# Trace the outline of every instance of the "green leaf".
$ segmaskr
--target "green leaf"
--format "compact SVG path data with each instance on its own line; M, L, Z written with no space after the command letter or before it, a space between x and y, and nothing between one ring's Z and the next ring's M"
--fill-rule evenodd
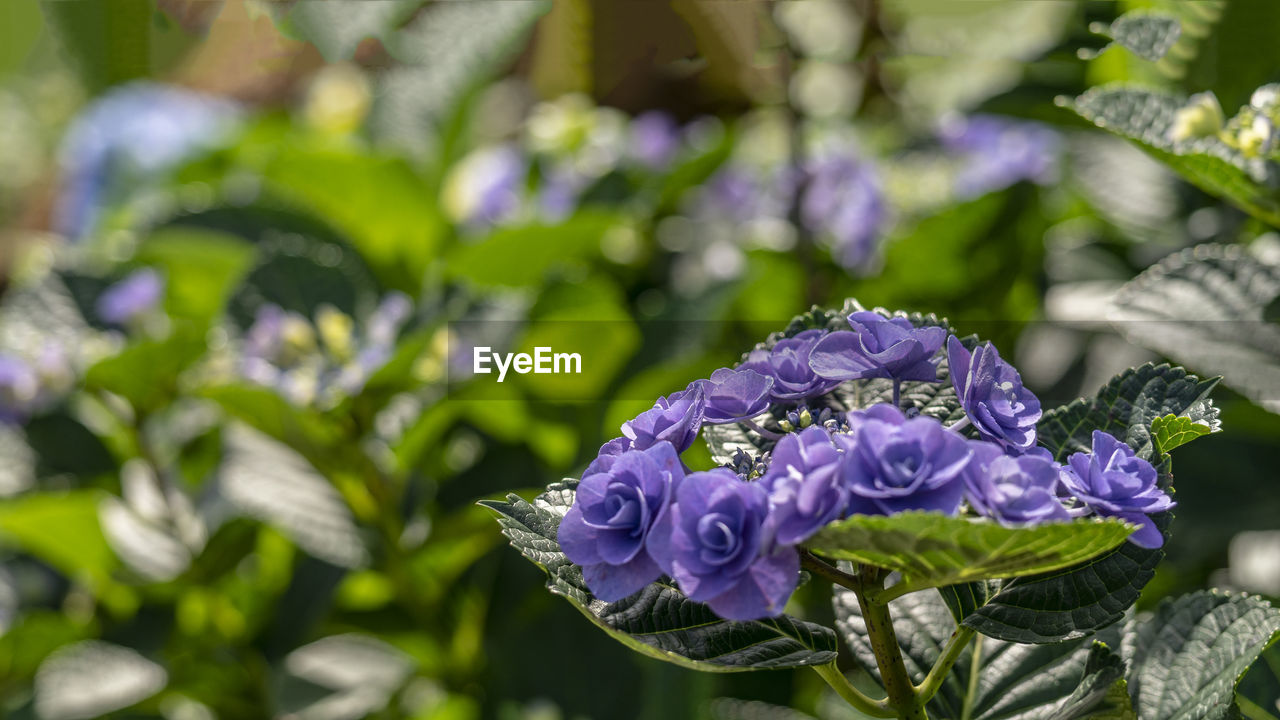
M625 216L610 212L586 211L558 224L535 224L502 228L479 240L460 244L449 254L445 269L449 277L466 281L478 287L537 287L544 283L549 272L558 265L581 265L600 255L601 240L609 230L627 222Z
M35 493L6 500L0 507L0 542L15 545L74 579L88 578L95 581L106 581L112 570L120 564L106 542L99 523L99 504L103 496L99 491L78 490L64 493Z
M831 629L785 616L749 622L724 621L703 604L692 602L666 580L651 584L635 596L611 604L593 598L583 580L580 567L573 565L559 548L556 538L560 521L573 503L575 481L553 484L532 503L510 494L506 501L485 501L480 503L500 514L498 519L513 547L549 574L548 589L564 597L596 625L627 646L643 654L692 669L715 672L728 672L827 664L836 658L836 637Z
M1114 519L1093 518L1028 527L1010 528L990 521L961 517L950 517L938 512L909 511L889 516L855 515L827 526L804 544L808 549L831 558L872 565L902 573L901 586L893 586L896 593L987 579L1052 571L1080 563L1118 546L1131 533L1132 527Z
M136 410L148 412L157 410L166 405L178 392L178 376L201 357L206 347L202 333L177 329L169 337L162 340L142 340L127 346L118 354L101 360L89 368L85 376L85 387L95 390L105 390L125 398Z
M1211 430L1208 425L1197 423L1187 417L1180 417L1170 414L1153 419L1151 430L1155 456L1160 457L1178 447L1199 437L1209 434Z
M43 19L38 0L12 0L0 6L0 78L19 71L43 34Z
M1265 263L1239 246L1203 245L1171 255L1151 267L1121 289L1114 298L1109 317L1126 338L1203 372L1220 374L1229 385L1271 412L1280 412L1280 327L1266 314L1280 296L1280 265Z
M149 30L152 16L156 11L152 0L101 0L87 3L56 0L42 0L41 5L47 23L87 87L93 91L100 91L108 86L149 75L152 64Z
M1134 143L1205 191L1224 198L1256 217L1274 226L1280 227L1280 193L1268 185L1269 172L1261 159L1248 159L1215 137L1175 144L1169 134L1177 111L1186 103L1185 99L1154 90L1107 86L1091 89L1067 104L1070 108L1094 124Z
M1091 31L1111 37L1115 42L1143 58L1153 61L1163 58L1177 41L1181 33L1181 24L1176 17L1159 13L1140 11L1125 13L1114 20L1109 27L1098 25L1091 26Z
M231 234L188 226L161 227L149 235L138 250L135 261L160 268L166 280L166 311L171 316L207 322L222 312L233 288L253 264L254 249L241 239Z
M327 0L323 2L304 2L295 4L285 18L287 28L298 37L315 45L328 62L333 62L351 58L360 42L367 38L374 38L386 44L394 30L408 19L416 9L425 4L427 0Z
M1178 366L1148 364L1126 370L1112 379L1092 398L1082 398L1046 412L1037 426L1038 442L1051 451L1060 462L1074 452L1091 452L1093 430L1102 430L1128 443L1139 456L1150 460L1154 458L1151 431L1152 423L1158 418L1172 414L1208 426L1211 432L1220 429L1219 412L1208 396L1220 379L1201 380Z
M286 199L311 212L343 233L384 283L415 294L422 283L428 265L435 257L443 234L443 222L430 198L427 185L403 158L297 144L284 148L265 169L264 175L270 187Z
M1104 643L1094 642L1087 659L1082 680L1064 704L1056 709L1050 720L1076 720L1090 717L1094 720L1136 720L1137 716L1133 709L1124 677L1125 667L1124 661Z
M1173 599L1166 599L1152 616L1139 618L1129 624L1122 652L1129 663L1129 688L1140 720L1221 720L1240 716L1234 702L1236 685L1260 654L1280 637L1280 611L1261 598L1213 591L1203 591Z
M1051 645L1022 645L978 636L962 654L927 708L931 717L988 720L1017 717L1021 720L1047 720L1062 712L1062 718L1080 717L1103 705L1104 698L1077 688L1105 683L1114 676L1115 657L1106 647L1078 641ZM940 655L956 626L949 611L936 592L913 593L892 601L889 608L907 672L916 684L921 682ZM856 597L849 589L837 588L833 600L837 626L853 652L853 660L877 681L880 674ZM1106 639L1118 648L1118 632Z
M938 592L957 623L961 622L979 608L986 604L994 594L998 591L1000 583L994 580L963 583L939 587Z

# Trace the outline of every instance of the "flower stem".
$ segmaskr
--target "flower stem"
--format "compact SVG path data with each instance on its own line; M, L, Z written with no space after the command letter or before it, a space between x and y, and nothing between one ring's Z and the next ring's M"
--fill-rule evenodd
M878 718L896 718L896 712L888 707L885 700L873 700L862 693L848 681L844 674L840 672L834 661L826 665L812 667L821 678L843 699L860 712Z
M862 591L862 580L857 576L845 572L816 557L810 552L802 549L800 555L802 567L835 584L857 592Z
M887 696L888 703L900 720L927 720L923 702L916 690L907 672L893 626L888 605L870 601L859 591L855 591L872 648L875 655Z
M893 404L896 409L901 409L900 397L901 391L901 380L895 377L892 381L893 385Z
M924 680L916 689L920 702L925 703L936 694L949 674L953 666L974 634L974 630L961 624L952 634L942 653L933 666Z
M777 440L783 437L783 435L768 430L756 423L751 418L741 420L741 423L764 438L771 440Z
M959 432L970 425L970 420L967 415L946 428L949 430Z

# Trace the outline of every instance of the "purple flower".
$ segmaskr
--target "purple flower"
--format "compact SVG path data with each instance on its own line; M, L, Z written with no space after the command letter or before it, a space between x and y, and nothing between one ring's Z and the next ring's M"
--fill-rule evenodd
M663 441L644 451L629 451L619 455L608 471L589 474L579 483L573 505L558 527L558 542L568 558L583 568L584 580L595 596L609 602L620 600L638 591L661 576L661 570L646 549L646 540L655 521L663 512L671 498L673 486L685 473L674 447Z
M445 183L441 202L453 217L466 226L473 229L491 227L511 220L520 210L527 168L523 155L514 146L502 145L478 150L463 158L451 171Z
M689 385L686 389L658 399L653 408L623 424L621 429L624 436L631 440L634 449L645 449L663 441L670 442L679 453L687 450L696 439L701 426L704 409L703 388L695 382Z
M837 380L883 378L936 382L936 369L940 358L934 358L948 334L942 327L915 328L907 318L889 318L874 312L860 310L847 318L854 331L833 332L819 341L810 354L810 367L821 377Z
M1024 388L1019 374L1012 366L1002 360L992 344L979 345L971 354L956 337L952 336L948 341L948 359L952 384L968 417L984 438L997 442L1013 451L1025 451L1033 447L1036 441L1036 424L1041 416L1040 402L1030 391Z
M704 424L716 424L732 422L760 414L768 408L774 379L750 369L737 369L721 368L713 372L709 380L699 380L704 396Z
M228 102L175 87L148 83L135 83L114 89L87 107L71 126L59 151L64 183L56 211L58 229L70 238L79 239L94 230L103 206L113 199L105 196L123 175L133 186L161 175L189 156L218 146L236 127L239 113L236 107Z
M850 491L848 514L891 514L907 510L939 511L951 515L957 514L964 491L963 471L970 461L972 453L966 440L957 433L948 431L935 419L923 416L907 420L900 410L888 404L877 404L866 410L849 412L850 434L835 436L836 442L846 453L842 465L843 479Z
M822 394L837 386L840 381L823 378L816 374L810 366L810 355L815 345L828 333L824 330L812 329L803 331L793 337L780 340L770 349L754 349L738 369L751 369L774 380L772 398L778 401L792 401Z
M21 358L7 354L0 354L0 422L14 423L23 421L30 412L37 399L40 388L39 378L33 367Z
M851 272L864 272L872 269L877 258L878 244L886 218L885 202L878 177L873 166L851 151L826 154L810 162L807 167L808 180L801 202L801 218L805 225L830 243L835 258L840 265Z
M945 123L940 132L940 140L948 150L962 155L964 163L956 180L956 192L963 197L974 197L1002 189L1022 180L1043 184L1054 182L1058 174L1058 162L1061 140L1057 133L1036 123L1020 122L989 115L978 115L965 118L957 118Z
M105 321L116 324L126 324L154 308L160 301L164 292L164 279L152 268L143 268L132 273L103 292L99 297L96 304L97 313Z
M633 118L630 128L630 155L640 165L653 170L661 170L669 164L678 151L680 143L680 129L672 116L661 111L650 111Z
M603 444L598 452L597 456L587 467L583 474L584 478L592 474L608 472L619 456L632 449L632 443L630 439L625 437L618 437Z
M1004 525L1011 526L1070 519L1070 515L1058 497L1060 466L1052 460L1041 455L1029 453L1018 457L1006 455L1001 446L983 441L970 441L973 458L964 472L967 498L975 510L982 515L994 518Z
M1130 537L1130 541L1143 548L1154 549L1163 546L1163 537L1150 518L1151 514L1171 509L1176 504L1157 485L1157 472L1149 462L1136 456L1129 446L1103 431L1094 430L1092 437L1092 454L1076 453L1068 457L1068 465L1061 477L1068 491L1099 515L1120 518L1139 527Z
M744 482L728 469L718 468L712 471L691 473L677 484L673 503L648 535L649 552L663 570L674 578L683 592L692 600L705 603L722 618L742 621L780 614L799 581L799 557L794 548L775 545L769 535L767 494L762 484Z
M829 523L843 516L848 502L849 491L842 481L840 469L841 452L834 445L827 430L819 426L811 426L797 434L788 434L780 440L773 451L768 471L759 481L769 493L770 517L778 545L795 545L805 540Z
M706 220L720 220L738 224L744 224L763 219L781 219L787 216L797 183L796 173L790 168L782 167L763 169L739 164L722 168L703 185L695 200L693 211L698 218Z

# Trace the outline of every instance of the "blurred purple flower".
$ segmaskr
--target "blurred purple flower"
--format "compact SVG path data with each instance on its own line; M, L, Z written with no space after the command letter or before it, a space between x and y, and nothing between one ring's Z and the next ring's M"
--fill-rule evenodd
M703 424L717 424L733 422L760 414L768 408L774 380L751 369L737 369L721 368L712 373L710 379L697 381L702 387L704 398Z
M493 227L509 220L520 211L528 166L519 149L511 145L501 145L477 150L462 159L451 171L445 182L442 203L452 217L463 225L473 229Z
M929 417L905 418L901 411L888 404L877 404L866 410L849 412L850 434L835 435L836 444L846 452L842 465L843 479L850 491L848 514L885 515L908 510L928 510L956 515L966 486L961 475L973 455L966 440L957 433L946 430L938 420Z
M538 208L543 220L550 222L559 222L570 216L578 205L579 199L587 180L566 166L550 170L544 176L538 195Z
M796 173L786 168L760 169L738 164L721 168L704 184L694 200L693 214L700 219L725 221L737 224L742 224L761 219L781 219L787 217L796 185Z
M101 208L112 199L104 196L116 177L147 181L160 175L191 155L215 148L235 129L239 115L238 108L229 102L176 87L150 83L134 83L114 89L91 104L72 123L59 150L64 187L57 201L56 222L59 231L73 239L80 239L95 228Z
M679 126L671 115L660 111L648 111L634 118L630 125L630 156L640 165L652 170L661 170L667 167L678 151L681 142Z
M759 480L769 493L770 519L778 544L794 545L804 541L830 522L843 516L848 502L849 492L841 477L840 467L841 453L833 443L830 433L821 426L811 426L798 433L788 434L779 441L772 453L768 472Z
M826 154L807 162L807 181L801 201L801 219L809 230L827 241L837 262L848 271L863 273L873 270L878 258L879 242L886 220L885 201L878 175L871 163L846 150Z
M828 332L824 330L813 329L803 331L792 337L780 340L770 349L758 349L752 351L738 369L750 369L773 379L772 397L779 401L793 401L822 394L837 386L841 381L823 378L817 375L810 366L810 354L817 344Z
M645 449L665 440L675 446L677 452L683 452L689 448L697 437L702 421L704 409L703 389L696 382L689 385L686 389L658 399L653 408L623 424L621 429L624 436L630 439L635 449Z
M105 290L97 299L96 308L97 314L105 321L119 325L127 324L156 307L163 297L165 282L158 272L150 268L144 268L134 272Z
M1060 500L1058 493L1061 466L1050 458L1031 453L1016 457L1007 455L1000 445L984 441L970 441L969 446L974 456L964 472L967 499L979 514L993 518L1005 525L1012 526L1070 519L1070 515Z
M1061 139L1056 132L1037 123L1013 120L993 115L976 115L965 118L957 117L944 122L938 135L945 148L962 156L964 164L956 180L956 193L962 197L971 198L1002 189L1024 180L1042 184L1050 183L1057 179Z
M666 510L675 482L684 476L683 467L675 450L669 443L661 442L646 450L623 452L607 471L585 475L578 487L573 505L563 519L558 530L558 542L569 559L582 567L585 582L597 598L609 602L620 600L638 591L658 578L663 573L646 548L646 540L656 519Z
M1076 453L1068 457L1068 465L1061 477L1066 490L1099 515L1119 518L1140 527L1128 539L1142 548L1153 549L1163 546L1163 537L1150 518L1151 514L1171 509L1176 503L1157 486L1157 472L1149 462L1136 456L1130 447L1109 434L1095 429L1092 435L1092 454Z
M876 312L860 311L850 315L847 319L853 330L834 332L819 340L810 355L809 365L818 376L834 380L876 378L936 382L936 369L940 358L934 358L948 335L942 327L916 327L904 317L888 318Z
M0 353L0 422L17 423L24 421L31 411L37 400L40 388L39 378L34 368L24 360L14 355Z
M993 345L989 342L975 348L972 355L954 335L948 339L948 364L953 386L968 417L984 438L997 442L1013 452L1023 452L1033 447L1036 441L1036 425L1042 414L1038 398L1030 391L1024 388L1019 374L1010 364L1002 360Z
M725 467L710 471L691 473L675 486L674 501L648 534L648 552L662 569L675 579L681 590L692 600L705 603L724 619L743 621L779 615L799 581L799 558L795 548L775 545L769 535L767 494L762 484L745 482Z

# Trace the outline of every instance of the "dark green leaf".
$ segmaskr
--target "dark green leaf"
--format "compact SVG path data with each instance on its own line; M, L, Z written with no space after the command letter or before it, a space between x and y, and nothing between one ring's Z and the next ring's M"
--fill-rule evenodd
M1144 12L1130 12L1120 16L1107 27L1091 27L1094 31L1111 37L1115 42L1147 60L1155 61L1164 57L1176 42L1181 34L1181 24L1177 18L1162 13Z
M1050 720L1076 720L1087 717L1096 720L1134 720L1137 716L1134 712L1124 676L1125 665L1121 657L1103 643L1095 642L1092 646L1085 667L1082 681L1065 703L1056 709Z
M1233 701L1237 683L1262 652L1280 637L1280 611L1261 598L1213 591L1203 591L1173 599L1166 599L1152 616L1139 618L1129 624L1122 652L1129 664L1128 683L1140 720L1198 719L1215 720L1237 717L1239 712Z
M938 592L958 624L983 605L998 591L1000 583L996 581L978 581L938 587Z
M1222 375L1225 382L1268 410L1280 413L1280 326L1266 317L1267 308L1280 297L1280 266L1263 262L1239 246L1204 245L1169 256L1124 286L1114 298L1110 318L1128 339L1196 369Z
M1093 644L1079 641L1047 645L1023 645L977 636L961 656L927 708L931 717L993 720L1016 717L1022 720L1047 720L1062 712L1064 717L1080 717L1103 704L1103 698L1077 688L1099 684L1113 676L1115 661L1105 657L1110 651L1093 649ZM956 627L948 608L936 593L922 592L907 595L890 603L894 628L908 674L916 684L924 679ZM878 680L880 676L855 594L838 587L833 600L838 628L852 649L856 664ZM1118 632L1106 639L1118 648ZM970 681L976 671L978 679Z
M636 595L611 604L593 598L583 581L580 568L572 564L560 550L556 538L560 521L573 503L575 482L551 484L532 504L513 494L504 501L486 501L481 503L500 514L499 521L514 548L548 573L551 592L561 595L609 635L640 653L693 669L716 672L727 672L827 664L836 658L836 637L831 629L785 616L750 622L734 622L721 619L706 606L689 600L666 580L653 583Z
M1094 518L1017 528L1006 527L995 522L963 517L950 517L938 512L909 511L889 516L855 515L828 525L804 544L811 550L831 558L876 566L902 573L902 592L988 579L1046 572L1078 564L1118 546L1133 529L1119 520Z
M1275 171L1260 159L1247 159L1216 137L1174 144L1169 135L1176 112L1186 103L1185 99L1154 90L1116 87L1092 88L1069 104L1072 109L1098 126L1129 140L1207 192L1222 197L1269 224L1280 227L1280 195L1271 185Z

